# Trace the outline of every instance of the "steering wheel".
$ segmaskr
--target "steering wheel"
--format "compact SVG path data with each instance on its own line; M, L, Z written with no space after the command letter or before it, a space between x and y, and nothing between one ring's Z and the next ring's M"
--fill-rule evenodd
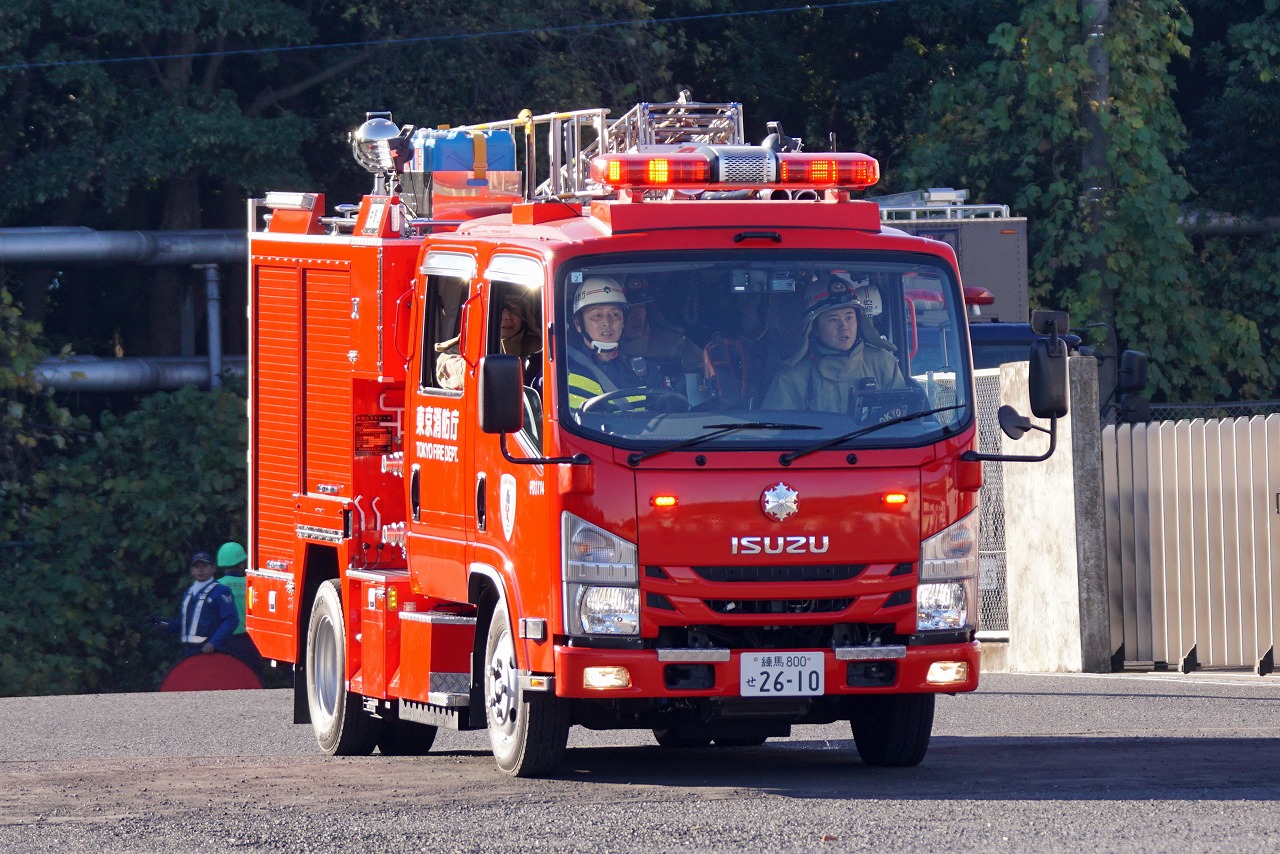
M607 406L611 406L613 412L624 412L652 408L657 411L670 412L688 412L689 403L686 397L668 389L636 387L605 392L584 402L580 409L582 413L595 412ZM639 397L643 400L631 401L631 397Z

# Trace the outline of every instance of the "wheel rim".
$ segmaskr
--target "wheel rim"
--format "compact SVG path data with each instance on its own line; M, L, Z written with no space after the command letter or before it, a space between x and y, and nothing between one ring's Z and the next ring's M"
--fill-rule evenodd
M325 716L331 717L335 715L338 706L341 683L339 669L340 657L333 623L327 615L323 615L320 619L315 643L312 649L311 671L315 687L315 698Z
M489 726L492 732L504 741L511 741L516 734L518 703L518 681L515 664L514 645L509 630L503 630L494 647L488 663L486 689L489 717Z

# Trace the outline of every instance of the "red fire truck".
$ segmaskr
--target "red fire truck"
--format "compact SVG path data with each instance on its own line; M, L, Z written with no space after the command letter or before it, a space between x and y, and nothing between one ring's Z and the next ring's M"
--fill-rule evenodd
M809 153L779 131L757 146L744 144L740 105L679 102L639 105L614 122L603 109L565 112L455 128L415 128L374 113L351 137L356 160L375 175L371 194L328 212L322 193L274 192L249 202L251 374L249 630L265 658L294 665L296 722L308 722L329 754L425 753L440 727L488 730L499 768L517 776L551 773L562 760L570 727L651 729L661 746L746 745L789 734L791 725L849 720L859 755L868 765L916 765L927 750L936 696L978 687L976 503L981 480L965 299L951 247L882 226L876 204L849 198L878 180L879 163L863 153ZM1006 411L1007 432L1048 431L1065 411L1065 315L1045 313L1032 354L1031 408L1049 427Z

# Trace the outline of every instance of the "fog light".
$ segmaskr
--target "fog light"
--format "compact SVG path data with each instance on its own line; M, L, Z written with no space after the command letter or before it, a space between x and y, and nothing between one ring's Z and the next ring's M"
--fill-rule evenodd
M969 675L969 666L967 662L961 661L940 661L931 663L925 680L930 684L954 684L968 681Z
M626 667L617 666L586 667L583 672L583 688L588 689L601 690L630 688L632 683L629 672Z

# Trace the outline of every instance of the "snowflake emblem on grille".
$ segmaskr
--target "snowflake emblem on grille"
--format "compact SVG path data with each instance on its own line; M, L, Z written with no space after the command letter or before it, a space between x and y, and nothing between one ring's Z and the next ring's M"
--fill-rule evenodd
M780 482L762 492L761 501L762 509L766 516L778 521L782 521L798 513L798 493L793 489L784 483Z

